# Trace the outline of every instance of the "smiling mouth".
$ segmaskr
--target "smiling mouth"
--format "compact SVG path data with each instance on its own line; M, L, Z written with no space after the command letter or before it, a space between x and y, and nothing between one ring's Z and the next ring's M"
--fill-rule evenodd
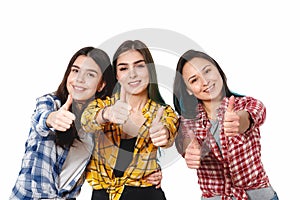
M211 85L207 88L203 91L205 92L211 92L211 91L214 87L216 85L213 84Z
M128 83L128 85L132 86L136 86L140 84L142 82L139 80L135 81L133 81Z
M85 89L85 88L77 86L73 86L74 90L79 91L84 91Z

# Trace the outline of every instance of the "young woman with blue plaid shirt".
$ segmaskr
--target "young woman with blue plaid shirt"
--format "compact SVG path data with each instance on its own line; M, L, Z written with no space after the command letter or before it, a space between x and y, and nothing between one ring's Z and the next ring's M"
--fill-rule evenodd
M76 52L71 59L69 63L62 81L55 93L47 94L38 98L36 104L36 108L32 116L31 127L28 138L25 145L25 152L20 171L10 197L9 200L50 199L75 199L78 195L85 179L85 168L89 161L94 146L93 135L83 132L79 125L78 120L80 120L81 113L88 103L96 97L101 98L111 94L112 88L114 84L112 74L110 60L106 53L102 50L91 47L85 47Z

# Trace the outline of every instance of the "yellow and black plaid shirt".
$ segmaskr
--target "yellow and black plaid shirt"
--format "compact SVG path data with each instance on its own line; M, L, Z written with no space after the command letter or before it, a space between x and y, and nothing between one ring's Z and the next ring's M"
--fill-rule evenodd
M84 130L88 132L95 132L95 148L90 163L87 168L87 175L86 179L91 186L96 190L102 189L106 189L109 194L109 200L118 200L123 192L125 185L130 186L144 187L151 186L151 184L147 183L144 178L161 167L157 164L157 147L153 145L149 135L149 131L152 121L155 117L158 109L161 105L149 99L142 111L145 118L144 124L140 127L133 153L133 157L132 161L124 172L123 177L115 177L113 172L116 162L120 144L122 130L122 126L112 123L107 123L100 125L95 121L98 112L106 106L113 105L118 98L117 96L103 100L97 99L90 103L83 113L81 120ZM162 123L168 128L170 135L169 144L165 147L170 147L173 143L177 133L178 123L178 117L172 108L167 104L161 119Z

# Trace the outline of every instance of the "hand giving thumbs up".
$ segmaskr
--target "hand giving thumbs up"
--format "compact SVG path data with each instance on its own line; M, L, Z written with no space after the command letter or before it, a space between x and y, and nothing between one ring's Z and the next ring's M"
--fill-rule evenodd
M108 109L102 111L106 119L107 119L111 122L119 124L124 124L128 119L130 114L131 108L131 106L127 103L126 96L126 92L124 88L122 87L121 86L120 93L120 99L116 101L117 102L113 105L106 108Z
M188 168L193 169L197 169L200 167L201 153L201 147L197 139L192 131L193 130L188 130L188 135L189 135L191 140L186 149L184 158L185 158L186 163L188 167Z
M152 122L151 127L149 131L151 140L155 146L164 146L168 143L169 137L170 136L169 133L168 129L165 127L161 121L161 117L163 116L164 108L162 107L160 107L157 112L155 119Z
M65 131L71 127L71 125L75 119L75 115L71 112L69 110L72 104L72 97L69 93L68 98L64 105L58 110L50 113L47 119L46 118L46 123L49 128L53 128L56 130L61 131Z
M229 101L227 109L224 116L224 124L223 122L224 128L224 132L226 136L233 136L237 135L239 131L239 127L240 123L239 124L240 116L234 110L234 105L235 97L233 96L232 95L229 99Z

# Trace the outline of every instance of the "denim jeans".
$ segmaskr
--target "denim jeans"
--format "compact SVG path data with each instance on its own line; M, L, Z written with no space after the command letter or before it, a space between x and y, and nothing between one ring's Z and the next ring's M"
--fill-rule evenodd
M205 199L210 200L221 200L221 197L219 196L215 196L217 197L207 198L203 198L202 196L201 200L207 200ZM275 192L273 197L271 197L273 198L269 200L279 200L279 199L276 192ZM235 199L234 197L233 199Z
M275 191L274 197L270 200L279 200L279 199L276 192Z

